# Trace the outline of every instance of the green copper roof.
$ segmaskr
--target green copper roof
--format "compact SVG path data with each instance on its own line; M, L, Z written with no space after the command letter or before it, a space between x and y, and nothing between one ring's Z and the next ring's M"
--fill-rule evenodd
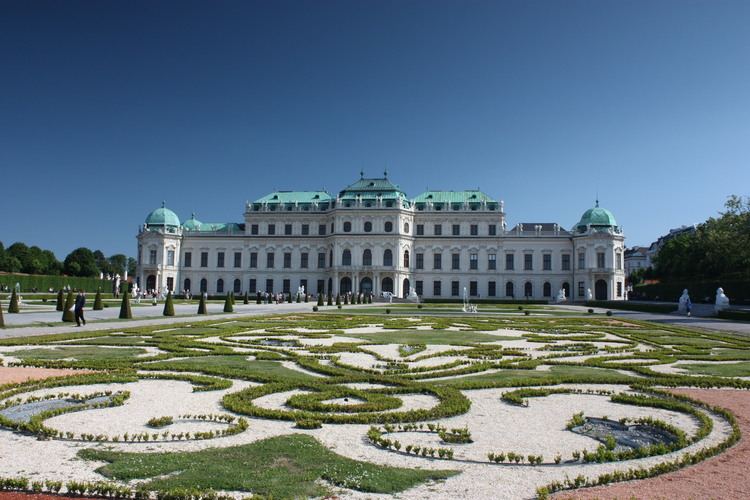
M171 210L165 207L164 201L161 208L157 208L148 215L145 221L146 225L171 226L180 226L180 222L178 216Z
M202 224L202 223L195 218L194 212L191 216L191 218L184 222L183 227L184 229L189 230L199 230L199 229Z
M339 194L339 198L344 199L354 199L358 197L365 199L373 199L379 197L383 199L393 199L401 197L405 197L405 194L399 187L388 180L386 171L383 178L365 178L363 172L360 173L361 176L359 180L343 189Z
M302 203L327 202L331 200L331 195L324 191L275 191L259 199L254 201L254 203L280 204L287 203Z
M414 199L414 203L425 203L429 202L436 203L468 203L497 202L479 190L466 190L464 191L427 191L419 195Z
M589 225L594 226L611 226L616 227L617 223L613 214L609 210L599 207L598 199L595 207L587 210L582 216L580 220L576 225L579 228L584 228Z

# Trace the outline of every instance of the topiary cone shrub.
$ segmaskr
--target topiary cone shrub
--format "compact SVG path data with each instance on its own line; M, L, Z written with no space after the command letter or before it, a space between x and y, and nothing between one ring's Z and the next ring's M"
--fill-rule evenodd
M8 313L19 313L20 311L18 296L15 290L15 288L12 292L8 309Z
M309 301L309 297L311 296L307 293L305 293L304 300L305 303L308 303Z
M165 303L163 313L164 316L175 316L175 312L174 308L172 292L170 291L169 290Z
M64 296L63 291L61 288L58 292L57 296L56 311L62 312L64 309Z
M249 303L249 296L247 291L246 291L243 298L243 303L244 305L248 305Z
M119 316L119 319L132 319L132 312L129 298L129 294L126 290L122 295L122 299Z
M323 296L320 292L318 295L317 304L317 306L322 306L324 305L324 301Z
M233 312L233 308L232 301L231 293L228 293L226 296L223 310L225 313L229 313Z
M97 291L92 309L95 310L103 310L103 306L101 294L101 290L99 288Z
M72 291L69 291L66 298L62 318L62 322L75 322L75 317L73 311L71 309L74 303L74 299Z
M4 318L1 305L0 303L0 328L4 328L5 327Z
M342 304L341 298L340 294L337 294L336 299L336 305L339 306Z
M299 303L301 303L301 296L298 292L296 299L296 302Z
M329 292L327 303L328 306L332 306L333 304L332 300L332 296Z
M256 304L261 304L262 302L262 297L259 291L258 293L257 291L256 296Z
M202 292L201 294L197 314L202 315L200 314L205 315L207 314L207 310L205 296Z
M344 297L344 304L347 305L349 304L349 298L348 294L345 294Z

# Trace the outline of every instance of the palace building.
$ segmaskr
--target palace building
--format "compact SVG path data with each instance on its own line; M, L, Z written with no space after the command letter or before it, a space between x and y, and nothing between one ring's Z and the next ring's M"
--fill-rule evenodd
M272 292L295 293L300 285L311 294L370 293L391 292L403 298L413 290L422 298L461 298L464 287L472 299L554 299L562 288L570 300L586 300L589 292L598 300L624 299L624 235L611 212L597 205L585 211L579 221L568 230L556 223L520 223L508 229L503 203L478 190L454 191L427 191L411 199L388 179L387 171L382 178L361 178L335 195L322 191L277 191L246 204L241 223L207 223L197 220L194 213L185 223L164 205L150 213L138 233L137 285L148 290L206 292L210 294Z

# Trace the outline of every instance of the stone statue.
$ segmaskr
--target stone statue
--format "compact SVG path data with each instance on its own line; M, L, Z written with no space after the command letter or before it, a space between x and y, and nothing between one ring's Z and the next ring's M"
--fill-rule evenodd
M724 294L723 288L719 287L716 292L715 305L715 313L728 308L730 304L729 298Z
M588 288L586 294L587 301L592 301L593 299L593 295L590 288Z
M409 293L407 299L407 300L417 302L415 303L419 303L419 297L416 292L415 289L412 288Z
M556 299L556 302L559 303L565 302L567 299L564 288L561 288L558 292Z
M688 293L688 289L684 289L679 299L678 304L678 312L682 314L691 315L692 304Z

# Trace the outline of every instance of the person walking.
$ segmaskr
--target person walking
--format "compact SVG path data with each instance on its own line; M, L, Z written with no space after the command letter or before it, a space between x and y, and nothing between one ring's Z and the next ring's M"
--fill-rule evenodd
M86 300L84 290L80 290L76 298L74 308L75 318L77 326L81 327L81 321L85 326L86 322L84 316L83 310Z

